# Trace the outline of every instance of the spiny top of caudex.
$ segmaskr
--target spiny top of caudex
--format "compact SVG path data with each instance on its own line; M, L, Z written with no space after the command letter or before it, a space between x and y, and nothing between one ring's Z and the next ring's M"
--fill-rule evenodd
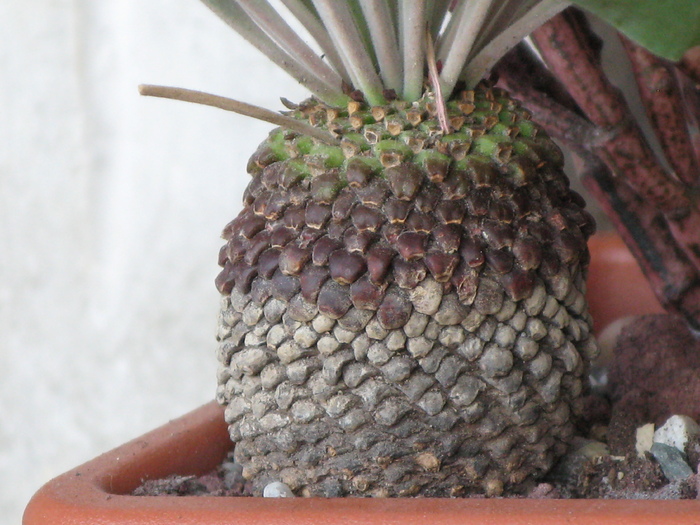
M428 84L438 102L449 99L458 82L472 90L503 55L542 23L570 4L563 0L272 0L201 0L217 15L259 50L308 89L319 100L331 106L344 107L353 98L361 98L371 106L379 106L396 97L409 103L421 99ZM288 127L279 114L220 97L180 89L141 86L142 94L172 98L212 105ZM303 27L302 33L293 29L288 20L294 25Z

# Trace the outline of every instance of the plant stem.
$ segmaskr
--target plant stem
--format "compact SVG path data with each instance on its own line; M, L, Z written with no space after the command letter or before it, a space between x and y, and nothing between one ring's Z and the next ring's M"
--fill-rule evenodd
M680 70L676 70L675 72L681 89L688 120L688 130L692 146L698 163L700 163L700 86L696 84L684 73Z
M316 14L307 7L306 3L299 0L281 0L287 9L295 16L308 32L318 43L329 62L333 67L341 76L345 82L349 84L351 80L340 57L335 49L326 29Z
M435 102L437 107L438 119L441 128L444 134L449 134L451 129L447 116L447 112L445 100L443 95L436 60L434 46L429 26L426 26L426 51L429 74L429 78L434 90Z
M668 310L683 316L695 330L700 330L700 282L697 277L697 271L681 251L674 249L676 243L663 216L647 200L642 198L620 179L612 175L608 168L597 159L589 155L585 159L578 171L582 174L582 182L612 220L616 229L637 259L652 288L662 305Z
M501 2L492 4L484 25L473 46L471 56L475 56L487 43L505 30L514 21L519 19L524 13L523 9L528 10L542 0L504 0Z
M340 141L327 131L315 127L302 121L256 106L224 97L193 90L172 87L151 85L139 85L139 91L141 95L171 99L200 104L218 108L274 124L278 126L310 136L330 145L340 145Z
M604 75L599 60L587 44L588 38L582 34L583 30L569 14L565 13L554 18L531 35L545 62L555 75L564 82L571 95L592 123L608 133L608 139L598 147L597 154L608 164L615 175L624 177L642 197L648 199L661 210L669 213L679 209L687 209L689 204L683 185L666 173L656 160L640 129L629 116L630 111L623 97Z
M465 82L468 88L473 88L493 67L499 59L545 21L559 13L569 5L567 1L557 0L543 0L529 11L521 18L483 47L471 60L460 76Z
M560 97L565 108L543 93L531 97L532 86L522 87L541 73L541 65L521 66L521 70L510 71L508 58L499 66L504 75L500 82L520 90L533 102L529 107L548 132L564 140L584 160L583 173L584 184L598 200L638 260L660 301L666 308L683 316L696 329L700 328L700 248L697 235L700 230L700 210L692 197L694 185L688 187L664 171L651 152L624 101L602 72L598 41L574 10L552 20L532 35L551 71L567 86L576 104L567 97ZM664 102L666 95L662 92L660 102L652 108L663 113L656 118L668 119L669 104ZM543 85L556 96L559 90L555 83L544 81ZM669 192L679 192L670 199ZM579 106L585 116L577 114Z
M399 5L399 38L403 61L403 86L402 93L404 100L411 102L419 99L423 93L424 63L424 46L426 3L422 1L401 1Z
M232 0L202 0L202 2L244 38L276 64L312 92L320 99L331 105L340 106L346 104L347 98L343 94L340 86L330 86L323 80L310 71L283 50L257 26L241 7Z
M372 63L372 59L363 45L361 36L355 24L353 16L346 2L335 2L331 0L313 0L314 5L330 35L353 82L355 88L361 90L368 102L373 105L380 105L386 103L383 94L383 87Z
M281 48L285 50L301 64L330 87L334 87L339 90L342 83L341 77L326 64L320 58L299 36L284 20L274 8L265 0L237 0L238 3L258 26L275 40Z
M430 22L430 29L433 40L436 40L443 25L444 21L452 0L434 0L429 18Z
M493 0L477 0L473 2L464 2L464 8L454 15L459 17L456 21L455 35L451 42L450 49L440 55L445 57L441 74L441 81L443 92L449 96L454 88L465 65L466 61L472 50L473 45L492 5Z
M402 86L402 70L395 28L390 10L387 2L380 0L360 0L360 5L364 14L377 58L380 72L384 85L389 89L393 89L396 93L400 93Z
M697 185L700 173L689 136L687 132L688 126L686 119L687 112L680 88L670 66L640 46L623 37L623 44L630 59L641 98L655 133L666 155L667 160L682 181L691 186Z

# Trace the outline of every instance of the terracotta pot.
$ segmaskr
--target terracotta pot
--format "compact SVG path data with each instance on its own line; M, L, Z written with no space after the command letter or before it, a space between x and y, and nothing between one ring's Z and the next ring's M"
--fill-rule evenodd
M216 467L231 448L221 408L214 403L210 403L137 439L99 457L49 482L31 500L24 514L24 525L54 524L73 525L101 524L163 525L172 523L206 525L235 523L241 525L303 524L307 525L335 523L412 525L425 523L456 524L550 524L566 522L573 524L700 524L700 501L468 499L359 499L355 498L333 499L296 498L286 499L163 496L159 497L138 497L127 495L145 479L158 479L172 474L201 475ZM617 238L599 236L591 241L593 256L589 289L592 311L600 330L617 316L658 311L659 307L631 256Z

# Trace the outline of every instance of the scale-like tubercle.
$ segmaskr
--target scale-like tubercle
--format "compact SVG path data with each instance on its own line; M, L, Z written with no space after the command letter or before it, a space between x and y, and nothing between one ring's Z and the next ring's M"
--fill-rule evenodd
M411 105L398 101L373 109L355 101L346 109L331 108L311 100L291 113L338 136L342 145L335 147L280 129L273 131L249 161L251 179L240 215L225 228L217 285L223 296L219 332L219 400L225 407L236 456L258 495L269 481L280 480L302 495L453 496L475 491L498 495L505 486L516 488L547 471L570 442L587 378L588 363L597 353L584 294L588 255L586 241L596 228L579 195L569 189L560 150L504 91L483 87L455 95L447 104L452 133L442 135L433 101L427 97Z

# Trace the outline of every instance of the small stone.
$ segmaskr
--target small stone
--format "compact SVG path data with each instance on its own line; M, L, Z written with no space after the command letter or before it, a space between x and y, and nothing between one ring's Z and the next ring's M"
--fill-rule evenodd
M559 329L550 325L548 331L548 341L550 345L554 348L558 348L566 342L566 338L562 330Z
M653 439L654 443L660 443L674 447L683 453L686 453L686 448L689 442L700 434L700 427L692 418L681 415L674 415L669 418L661 427L654 432Z
M679 451L676 447L660 443L654 443L651 448L650 451L661 467L664 474L669 481L677 481L684 480L690 477L694 474L692 470L685 460L683 453Z
M429 452L423 452L415 457L415 461L425 470L429 472L438 472L440 468L440 459L433 454Z
M412 409L407 404L396 398L389 398L383 402L374 413L377 423L387 426L393 426L407 413Z
M553 317L551 322L555 326L559 328L564 328L568 326L571 322L571 318L568 313L566 309L563 305L559 305L559 307L556 313Z
M548 483L540 483L533 489L527 494L527 498L534 499L557 499L561 498L560 491L554 486Z
M234 462L226 462L221 466L224 473L223 479L224 485L228 490L242 489L245 482L242 474L243 472L243 467L241 464Z
M559 304L556 298L552 296L547 296L545 304L541 314L548 319L554 319L555 316L559 309Z
M374 315L374 311L351 308L345 315L337 320L338 325L344 329L353 332L358 332L362 330L372 318Z
M327 384L333 385L337 383L342 375L344 366L354 359L353 353L349 351L341 351L323 360L323 370L322 375Z
M444 348L438 347L433 350L425 357L419 360L419 364L424 371L429 374L435 374L443 358L447 355L448 351Z
M268 484L264 487L263 492L263 497L273 498L294 497L292 490L285 484L281 482L277 481Z
M343 379L346 385L351 388L355 388L361 384L366 379L376 373L376 369L372 366L361 363L349 363L343 370Z
M493 318L489 317L482 323L477 332L478 337L485 342L489 342L493 337L498 324Z
M497 282L487 278L482 278L478 285L477 294L474 303L474 308L484 315L495 314L499 312L503 303L503 291L501 287Z
M610 455L609 449L605 443L598 441L591 440L586 442L586 443L574 451L573 454L579 455L579 456L591 459L608 456Z
M338 421L339 425L347 432L353 432L369 421L370 416L365 409L353 409L344 416Z
M544 383L540 384L535 387L546 404L547 403L552 403L556 401L560 394L561 386L562 372L556 370L552 372Z
M431 376L420 372L414 372L409 379L402 384L396 386L413 402L417 402L421 397L435 382Z
M654 430L655 426L653 423L648 423L636 429L636 440L635 449L639 457L644 457L647 452L649 452L654 442L654 438L655 434Z
M384 381L380 380L379 381L373 378L370 378L362 383L359 387L355 389L354 393L362 399L364 410L374 410L380 400L386 397L386 393L389 388Z
M318 369L319 365L316 359L311 358L309 359L301 359L289 364L286 371L287 376L291 383L297 385L304 385L307 381L311 373Z
M286 368L282 365L278 363L271 363L264 368L260 373L261 383L262 387L268 390L272 390L286 378Z
M237 290L233 290L230 295L230 300L232 308L237 312L242 313L245 307L250 301L250 297L246 294L241 293Z
M259 373L270 360L267 352L263 348L257 347L253 347L251 348L247 348L233 356L231 363L231 367L235 366L247 375L254 375Z

